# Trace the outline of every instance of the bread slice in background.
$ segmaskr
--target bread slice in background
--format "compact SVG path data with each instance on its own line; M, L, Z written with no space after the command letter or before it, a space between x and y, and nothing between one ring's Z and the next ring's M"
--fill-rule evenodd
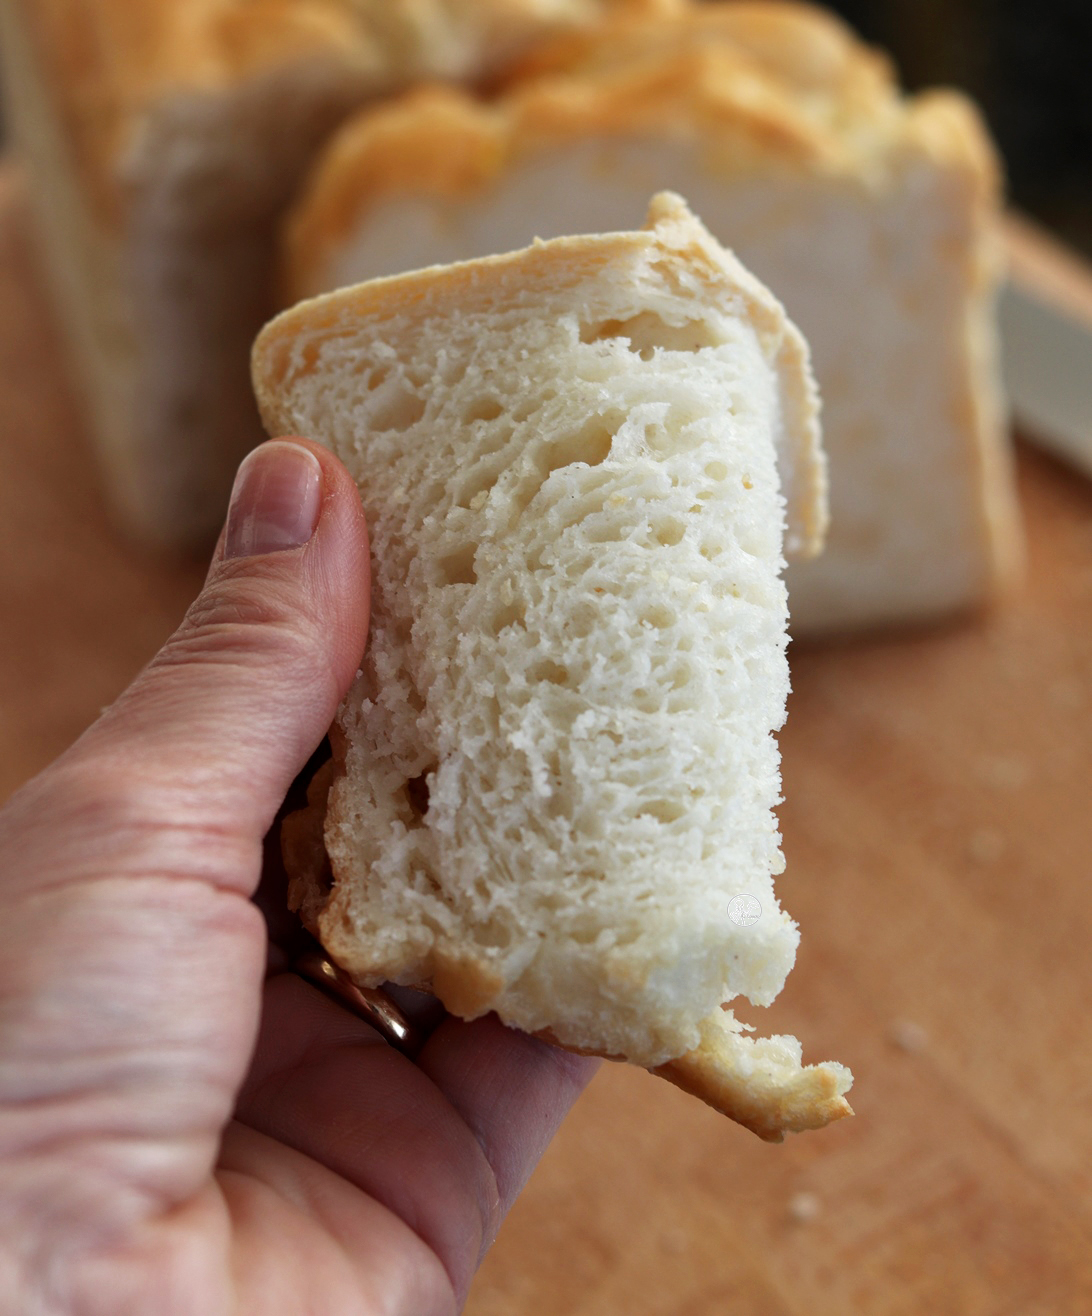
M272 285L276 222L318 146L352 109L429 76L472 81L495 76L536 41L622 8L657 13L677 0L0 0L0 46L9 125L31 173L38 218L58 303L83 384L109 495L121 525L148 543L175 548L205 547L221 524L234 468L262 432L249 387L249 351L256 332L276 307Z
M781 791L776 741L788 691L783 543L786 530L799 554L815 553L825 524L825 478L806 345L773 297L712 239L676 196L656 198L644 231L557 240L504 256L377 281L296 306L265 328L254 349L255 388L269 434L307 433L329 444L359 481L373 548L372 626L362 672L339 713L324 838L334 878L295 887L305 918L334 958L360 982L424 985L464 1019L495 1011L506 1023L577 1050L626 1059L662 1073L770 1139L847 1115L848 1072L836 1064L804 1068L794 1039L751 1040L723 1005L740 996L764 1006L777 996L794 961L798 930L776 901L772 877L784 868L774 811ZM760 912L757 921L733 921L734 900Z
M794 636L934 618L990 601L1018 574L1021 542L998 369L994 306L999 274L1000 181L993 149L974 107L953 92L902 98L886 61L823 11L793 4L737 3L702 6L654 23L628 17L540 48L502 98L487 105L455 92L428 89L347 123L326 149L289 221L285 257L287 300L421 265L471 258L557 235L622 228L637 221L648 193L669 186L686 196L705 222L783 301L811 344L824 403L825 440L831 464L832 522L827 553L788 574Z

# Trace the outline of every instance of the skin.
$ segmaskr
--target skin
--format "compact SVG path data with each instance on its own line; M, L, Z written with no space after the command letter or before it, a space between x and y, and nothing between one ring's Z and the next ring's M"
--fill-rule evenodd
M222 539L201 594L174 636L137 680L66 754L18 793L0 816L0 1311L106 1316L198 1314L447 1316L461 1308L474 1273L515 1196L596 1065L505 1028L492 1016L468 1023L445 1017L414 1063L389 1047L369 1028L291 973L267 974L267 928L252 898L262 872L262 841L289 786L321 739L357 668L367 635L368 545L359 496L345 469L320 446L299 440L321 463L321 509L312 538L301 547L228 560Z

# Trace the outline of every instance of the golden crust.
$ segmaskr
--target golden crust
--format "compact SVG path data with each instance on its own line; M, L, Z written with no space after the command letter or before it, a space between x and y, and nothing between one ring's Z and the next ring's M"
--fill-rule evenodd
M534 42L589 22L606 12L658 13L673 9L683 0L0 0L29 35L58 108L73 160L98 213L116 218L124 202L126 160L141 129L174 96L231 93L249 82L294 66L330 66L330 72L357 78L360 98L389 92L427 74L474 78L497 72Z
M442 86L425 86L390 104L385 112L354 117L330 142L300 201L285 223L282 277L285 305L298 301L313 273L354 227L370 198L423 191L444 196L458 196L486 186L508 164L510 139L504 116L471 97Z
M651 1071L754 1132L765 1141L782 1142L785 1133L819 1129L855 1113L844 1096L852 1081L848 1071L837 1063L802 1067L794 1039L773 1038L753 1040L742 1035L729 1013L722 1012L703 1023L701 1043L694 1050Z
M816 1130L855 1114L844 1094L851 1082L848 1071L836 1064L808 1066L763 1066L747 1056L747 1048L757 1044L727 1028L715 1017L703 1029L703 1041L693 1051L648 1071L698 1099L769 1143L781 1143L785 1134ZM539 1039L573 1053L625 1064L625 1057L562 1044L550 1028L535 1033ZM772 1039L766 1045L781 1043L782 1039Z
M567 32L539 45L511 67L504 81L508 85L546 74L584 72L670 53L728 44L746 53L772 75L802 89L834 97L846 103L884 98L895 83L890 61L880 51L864 46L847 25L827 10L789 0L736 0L730 3L677 6L672 14L673 23L653 22L635 10L616 12L595 29Z
M499 100L488 105L454 89L428 88L350 119L320 158L284 228L284 282L290 297L315 287L328 260L373 206L397 195L453 197L485 189L494 178L536 153L597 137L640 136L699 142L712 169L726 174L778 170L838 173L878 184L909 155L973 178L984 204L996 207L1000 188L997 158L974 106L955 93L934 93L903 101L885 59L856 41L843 24L808 5L737 3L650 21L619 19L559 42L537 57L536 75L513 83Z
M301 4L288 0L195 0L187 5L174 0L4 0L27 29L54 100L75 167L98 215L116 220L124 207L126 163L140 132L165 102L179 95L221 92L289 64L325 60L358 71L367 83L382 77L382 53L342 5L323 0Z
M502 101L487 105L453 88L422 87L393 103L354 116L335 136L321 156L286 223L284 244L287 287L291 290L307 288L332 252L348 237L370 207L398 195L454 197L480 189L530 155L589 138L617 136L686 137L712 143L725 168L780 159L788 167L835 167L843 148L809 118L801 116L753 64L730 48L670 52L657 59L533 82L515 89Z

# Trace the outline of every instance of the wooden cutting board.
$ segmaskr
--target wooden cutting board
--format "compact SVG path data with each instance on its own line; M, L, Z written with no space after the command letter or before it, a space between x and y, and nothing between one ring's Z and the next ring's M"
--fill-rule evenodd
M627 1068L606 1065L542 1163L481 1271L468 1310L476 1316L1075 1316L1092 1311L1092 483L1026 450L1019 467L1031 549L1027 584L993 615L927 631L796 651L785 764L783 901L805 930L799 963L779 1004L752 1021L800 1036L810 1058L836 1057L854 1068L856 1120L771 1148L662 1082ZM110 533L79 413L31 255L24 204L8 176L0 184L0 798L57 754L156 650L200 585L201 568L150 561Z

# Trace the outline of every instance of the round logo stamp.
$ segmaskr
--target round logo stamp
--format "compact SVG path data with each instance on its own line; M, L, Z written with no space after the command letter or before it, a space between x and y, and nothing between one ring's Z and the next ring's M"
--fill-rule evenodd
M755 897L748 895L741 895L732 899L728 907L728 915L735 924L741 927L750 927L757 923L762 915L762 908L760 903Z

